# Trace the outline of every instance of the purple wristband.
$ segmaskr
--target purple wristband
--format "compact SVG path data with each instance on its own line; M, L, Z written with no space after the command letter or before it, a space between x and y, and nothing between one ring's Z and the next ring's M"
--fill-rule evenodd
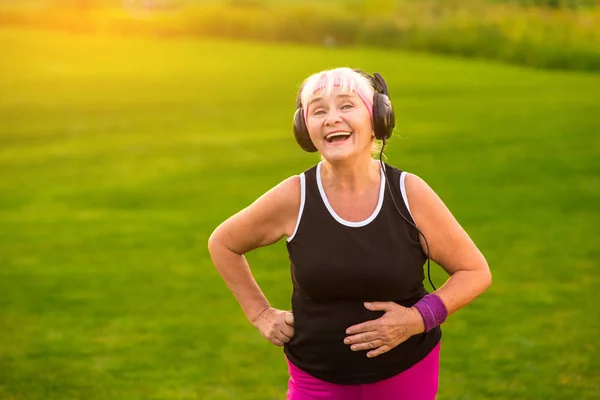
M418 301L414 306L420 313L423 319L426 333L437 326L441 325L445 320L448 314L446 307L440 298L434 294L428 294Z

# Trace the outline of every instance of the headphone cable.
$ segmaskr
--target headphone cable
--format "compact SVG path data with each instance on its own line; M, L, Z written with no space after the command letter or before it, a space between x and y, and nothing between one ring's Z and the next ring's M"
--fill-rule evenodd
M425 236L417 227L416 224L407 219L402 213L399 209L394 196L388 179L386 177L386 185L390 194L390 196L397 211L404 220L417 230L418 234L423 237L426 247L427 251L426 255L427 259L427 274L429 282L434 291L437 290L431 278L430 269L430 250L427 238ZM379 161L381 169L382 177L386 175L385 168L384 164L382 160L383 151L385 147L386 143L386 139L384 136L382 146L379 155Z

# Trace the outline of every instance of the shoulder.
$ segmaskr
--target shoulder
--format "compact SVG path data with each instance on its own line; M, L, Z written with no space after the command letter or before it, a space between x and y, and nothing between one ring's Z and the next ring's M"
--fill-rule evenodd
M301 183L302 180L300 175L294 175L285 179L261 196L257 201L261 203L265 207L273 211L285 211L289 209L297 209L300 203Z
M410 205L411 212L417 221L423 222L423 219L441 215L450 215L449 211L444 203L438 195L425 180L413 173L405 173L404 184L407 199Z
M407 196L415 203L419 203L425 200L430 200L438 196L425 180L416 174L405 172L404 175L404 184Z
M408 195L419 196L427 195L428 192L434 192L431 188L422 178L415 174L406 172L404 174L404 180L406 191Z
M281 182L266 193L264 194L277 201L280 206L285 207L291 207L292 210L296 215L301 203L301 199L306 191L306 187L311 185L311 182L314 182L318 164L299 174L291 176Z
M220 240L232 250L239 254L244 254L256 248L272 244L293 230L293 227L300 203L300 177L296 175L284 180L263 194L251 204L228 219L219 226L211 236L212 241Z

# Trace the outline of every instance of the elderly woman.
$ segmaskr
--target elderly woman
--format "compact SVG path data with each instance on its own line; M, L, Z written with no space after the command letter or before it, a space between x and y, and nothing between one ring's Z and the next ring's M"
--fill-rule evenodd
M394 126L394 112L382 77L347 68L338 68L317 73L306 79L300 90L294 122L295 138L304 150L320 152L321 162L300 174L286 179L218 227L209 239L209 250L215 265L251 323L274 345L283 346L289 367L288 400L357 400L376 399L430 400L435 398L438 388L440 325L448 316L480 295L491 284L491 275L486 260L434 191L418 176L401 171L372 157L373 151L390 137ZM293 287L292 313L271 307L252 275L244 254L259 247L274 243L287 237ZM431 258L450 275L445 284L430 294L425 290L423 264Z

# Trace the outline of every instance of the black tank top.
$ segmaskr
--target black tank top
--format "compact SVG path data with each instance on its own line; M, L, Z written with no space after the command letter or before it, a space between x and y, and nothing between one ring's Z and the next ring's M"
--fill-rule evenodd
M426 259L421 247L416 229L406 222L396 211L385 182L388 178L399 209L414 224L407 204L403 182L405 173L386 164L386 176L381 181L378 204L373 214L362 222L345 221L331 208L321 184L319 164L301 174L301 205L296 231L288 238L287 247L291 263L291 272L293 284L292 307L295 323L295 336L284 347L285 354L291 362L306 373L328 382L342 384L358 384L371 383L391 377L407 369L425 357L439 342L441 335L439 327L428 332L416 335L384 354L374 358L366 358L366 351L353 352L344 342L346 328L358 323L378 318L385 313L366 310L364 301L392 301L409 308L428 293L423 286L424 275L423 266Z

